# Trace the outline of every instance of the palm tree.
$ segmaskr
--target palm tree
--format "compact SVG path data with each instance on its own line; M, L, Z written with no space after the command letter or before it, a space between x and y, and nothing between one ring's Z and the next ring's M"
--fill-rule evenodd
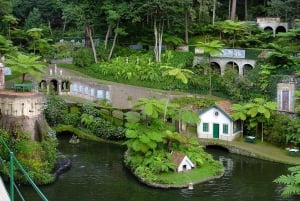
M248 109L244 104L233 104L231 108L233 112L232 113L231 115L234 120L241 120L242 122L242 135L243 133L243 122L247 119L247 115Z
M7 53L13 50L14 48L11 41L6 39L4 36L0 35L0 57L4 56Z
M246 104L245 106L247 110L247 115L250 116L250 127L257 127L257 126L260 122L261 126L261 140L263 143L263 126L266 121L270 119L271 115L272 112L276 110L277 106L277 103L275 102L269 102L262 98L256 98L251 102Z
M217 54L222 52L222 49L224 46L225 45L218 40L212 40L214 41L204 43L202 42L197 42L196 48L197 47L203 49L205 55L207 55L208 59L209 72L210 88L209 93L211 96L212 92L212 88L211 71L211 57Z
M36 47L35 49L36 45L36 40L39 40L41 38L43 29L39 28L31 28L33 29L29 29L27 32L28 35L33 38L33 47L34 53L35 55Z
M11 25L17 24L18 23L18 19L16 18L12 15L5 15L2 20L3 22L8 24L8 31L7 29L8 33L8 38L11 39Z
M241 33L245 32L246 28L245 23L243 22L235 22L230 20L226 20L220 24L220 27L222 31L224 34L229 33L227 34L232 35L233 39L233 48L235 48L235 46L236 36Z
M176 79L181 81L183 84L187 84L188 83L188 79L192 76L193 72L192 71L187 69L179 68L168 66L162 66L163 74L163 76L168 76L173 78L174 80L174 84L172 87L171 85L170 91L168 95L168 99L165 106L164 116L164 120L166 120L166 117L167 109L170 99L170 93L173 87L174 88L175 88L175 81Z
M8 59L6 60L6 64L11 67L12 71L18 73L22 74L22 83L24 83L26 74L29 74L36 79L40 79L40 75L44 72L43 69L46 65L38 59L40 59L40 56L29 55L21 54L23 53L19 53L15 56L8 55Z

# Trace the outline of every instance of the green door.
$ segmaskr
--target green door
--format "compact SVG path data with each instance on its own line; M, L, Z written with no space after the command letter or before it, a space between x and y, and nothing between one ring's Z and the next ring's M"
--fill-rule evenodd
M215 138L219 139L219 124L213 124L213 138Z

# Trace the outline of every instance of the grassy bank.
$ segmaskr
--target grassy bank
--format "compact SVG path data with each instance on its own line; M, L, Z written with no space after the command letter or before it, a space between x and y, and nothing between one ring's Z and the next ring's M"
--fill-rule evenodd
M300 157L298 156L291 156L285 149L263 142L258 141L255 143L247 143L240 139L236 141L227 141L211 139L201 139L199 141L202 145L203 143L207 144L218 145L226 148L227 147L231 146L236 148L250 152L252 157L281 163L293 165L299 165L300 163Z
M172 172L161 174L160 177L159 177L162 183L165 183L171 186L183 187L187 187L189 183L191 183L195 184L204 182L213 179L221 177L223 174L223 167L220 171L220 168L214 167L206 163L200 168L196 168L192 170L184 172L176 173L172 173Z

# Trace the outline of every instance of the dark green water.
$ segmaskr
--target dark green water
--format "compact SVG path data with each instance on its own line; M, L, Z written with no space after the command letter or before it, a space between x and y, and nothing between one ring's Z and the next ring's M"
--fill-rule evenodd
M277 176L287 173L288 166L276 163L253 159L231 154L226 152L214 149L208 150L217 159L221 160L226 168L224 177L206 183L195 185L194 190L180 189L164 190L151 188L141 184L122 166L122 155L124 151L121 147L114 145L84 141L76 145L72 145L67 142L69 138L60 140L59 150L66 155L72 160L73 165L70 170L59 176L59 179L53 184L41 187L42 191L50 201L284 201L293 201L300 200L299 197L295 197L287 199L281 198L279 194L280 187L272 182ZM33 194L32 190L26 187L21 187L22 191L25 195L26 200L33 201L40 200Z

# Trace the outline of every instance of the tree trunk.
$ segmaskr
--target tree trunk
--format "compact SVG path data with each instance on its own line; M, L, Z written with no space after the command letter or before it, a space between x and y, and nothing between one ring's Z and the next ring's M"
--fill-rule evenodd
M230 19L231 13L231 1L233 0L229 0L228 3L228 19Z
M232 0L231 6L231 10L230 19L231 21L235 21L236 13L236 2L237 4L236 0Z
M92 30L90 26L87 26L86 29L87 35L89 36L89 40L91 44L91 46L93 53L95 63L98 63L96 50L92 35Z
M154 29L155 43L154 50L156 61L157 62L161 62L161 56L162 42L163 34L164 22L161 22L158 27L157 29L157 23L155 18L154 23Z
M186 8L185 15L185 44L188 45L189 38L188 31L188 11Z
M248 2L249 1L245 0L244 4L245 2L245 19L243 20L247 21L248 19Z
M212 95L212 77L211 72L212 74L211 69L211 64L210 59L211 61L211 57L209 54L208 60L208 64L209 70L208 68L209 72L209 95Z
M51 26L51 23L49 19L48 22L48 26L50 33L50 34L53 39L53 34Z
M113 52L116 42L118 35L118 31L120 19L119 21L118 19L115 31L115 33L112 46L108 57L108 60L110 60L112 56Z
M64 37L64 33L66 29L66 26L67 22L65 20L63 24L62 37Z
M216 0L213 0L213 10L212 23L213 27L215 23L215 18L216 12L215 14L216 8Z
M111 28L112 30L111 25L109 25L107 29L106 35L104 43L104 48L107 49L108 43L108 39L111 34Z
M26 73L23 73L22 76L22 83L26 82L25 81Z
M84 37L85 41L85 47L87 48L91 48L91 41L89 36L90 32L89 34L90 30L91 32L90 28L91 30L90 26L85 26L85 33Z
M9 22L8 25L8 37L11 41L11 27Z
M261 142L265 141L264 140L263 136L264 138L263 133L263 124L262 122L262 126L261 131L262 129L261 134Z

